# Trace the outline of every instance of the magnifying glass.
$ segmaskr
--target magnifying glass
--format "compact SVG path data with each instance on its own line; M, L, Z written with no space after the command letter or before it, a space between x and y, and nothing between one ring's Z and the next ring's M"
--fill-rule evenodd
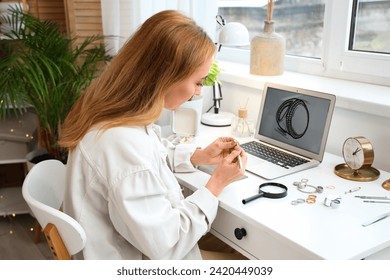
M275 199L280 198L287 196L287 190L288 190L286 186L282 184L273 182L266 182L268 183L264 183L259 186L259 193L255 195L248 198L242 200L242 203L245 204L254 200L258 198L263 197Z

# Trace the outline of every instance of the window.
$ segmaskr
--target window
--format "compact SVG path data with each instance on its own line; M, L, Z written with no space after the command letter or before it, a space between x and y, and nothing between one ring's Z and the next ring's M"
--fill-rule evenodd
M303 0L299 1L287 0L276 0L274 3L273 20L275 21L275 31L281 35L286 39L286 54L292 55L317 58L321 58L322 49L323 25L325 0ZM267 0L263 1L220 1L218 13L224 17L227 22L231 22L235 21L240 22L247 27L250 35L250 39L263 30L263 22L266 18L267 8ZM233 2L235 2L235 6L232 7Z
M285 69L305 73L367 82L386 85L390 85L390 1L385 0L274 0L274 11L275 31L286 38L286 50ZM267 0L219 0L219 14L223 16L227 22L238 21L247 26L251 37L262 31L267 9ZM249 63L249 47L245 48L222 48L219 58L237 62Z
M390 54L390 1L357 0L353 1L349 47L349 50L383 53Z

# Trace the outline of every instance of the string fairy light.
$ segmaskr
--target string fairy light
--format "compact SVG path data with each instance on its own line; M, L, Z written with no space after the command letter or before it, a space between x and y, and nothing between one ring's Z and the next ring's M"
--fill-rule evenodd
M0 194L0 210L4 210L3 218L6 219L8 219L9 223L8 234L11 235L14 233L13 226L13 219L16 218L16 213L7 214L7 209L3 208L2 205L5 198L6 197L2 194ZM2 233L1 235L3 235Z

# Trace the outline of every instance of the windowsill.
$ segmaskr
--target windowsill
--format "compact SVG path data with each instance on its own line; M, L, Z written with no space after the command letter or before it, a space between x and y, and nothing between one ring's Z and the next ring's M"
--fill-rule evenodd
M323 77L286 71L281 76L260 76L249 74L249 65L242 64L223 61L219 61L221 72L219 78L222 82L226 82L257 89L262 90L265 82L279 83L319 91L327 92L337 96L336 103L336 107L390 118L390 87L382 86L371 84Z

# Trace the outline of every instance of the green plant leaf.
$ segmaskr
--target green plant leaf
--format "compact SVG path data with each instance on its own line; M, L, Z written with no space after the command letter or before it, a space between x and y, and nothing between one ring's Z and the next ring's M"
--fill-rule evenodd
M212 64L208 74L206 78L203 83L204 86L213 86L216 82L220 84L221 83L218 78L218 77L220 73L220 69L217 61L214 60Z
M49 148L55 147L58 139L59 128L71 108L82 92L92 81L100 71L99 65L108 61L112 58L106 54L105 47L102 43L102 36L92 36L85 39L78 48L73 47L76 38L71 38L61 31L57 23L50 21L41 21L32 15L24 13L21 9L11 8L9 16L2 17L0 21L9 23L14 28L4 35L9 40L0 40L0 117L5 118L10 108L20 115L28 108L36 113L40 126L45 132L49 142Z

